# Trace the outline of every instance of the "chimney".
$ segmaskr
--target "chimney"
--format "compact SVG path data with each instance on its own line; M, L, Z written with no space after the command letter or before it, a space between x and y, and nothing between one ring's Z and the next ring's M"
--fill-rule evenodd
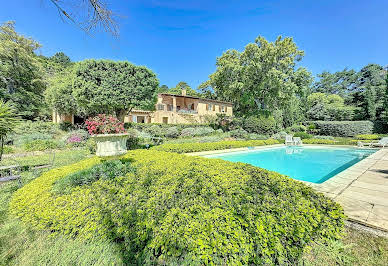
M185 90L187 89L182 89L182 93L181 91L182 96L186 96L187 91Z

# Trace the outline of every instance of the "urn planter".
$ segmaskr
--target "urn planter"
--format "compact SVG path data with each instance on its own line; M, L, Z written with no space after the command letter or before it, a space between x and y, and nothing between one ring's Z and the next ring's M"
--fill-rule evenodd
M126 153L127 151L126 146L126 142L129 136L130 135L126 133L122 133L120 134L98 134L93 136L94 139L97 145L96 154L96 155L101 157L114 156L122 155Z

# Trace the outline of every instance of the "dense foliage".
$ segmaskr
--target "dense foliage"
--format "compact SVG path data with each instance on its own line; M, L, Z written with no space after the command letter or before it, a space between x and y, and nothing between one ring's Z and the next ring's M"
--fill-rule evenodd
M17 113L24 118L33 118L37 116L42 105L43 101L42 94L45 88L45 84L43 80L43 73L42 68L34 53L41 45L30 38L20 35L15 31L14 22L6 22L0 26L0 98L13 104L17 109Z
M47 229L56 234L62 233L84 239L96 238L112 240L122 244L122 248L128 261L139 264L295 264L307 246L314 240L324 240L340 238L343 225L344 215L340 206L302 183L262 169L245 164L153 151L138 150L129 153L124 157L133 161L132 165L136 170L136 174L130 173L123 177L95 181L91 184L74 187L69 194L52 194L52 188L55 183L69 175L81 170L89 169L100 162L96 157L84 161L47 172L15 193L11 203L11 211L24 221L36 228Z
M8 103L4 103L1 99L0 101L0 161L1 161L3 153L4 145L5 140L9 134L13 132L20 120L16 117L16 113L14 108Z
M242 52L235 50L227 50L222 56L217 58L216 64L217 68L215 72L209 76L208 86L212 87L217 98L228 101L231 101L234 105L236 113L242 115L256 115L263 110L270 110L279 109L282 111L290 108L291 101L298 104L306 97L306 90L311 82L311 74L302 68L296 69L296 63L300 60L305 53L298 48L291 38L282 38L280 35L273 44L260 36L255 41L255 43L249 43ZM293 112L288 112L289 116Z
M320 135L330 136L351 137L362 134L373 134L373 122L369 121L314 121L314 125L315 125Z
M135 169L131 165L130 161L122 159L123 160L111 160L105 161L90 168L78 171L74 173L68 175L64 178L58 180L53 186L53 191L60 194L69 193L76 187L79 187L85 185L89 185L98 180L113 180L114 178L126 175L129 172L133 172Z
M355 108L351 106L347 106L344 104L344 100L341 96L334 94L326 94L317 92L319 93L313 93L307 97L308 110L307 113L307 118L313 120L339 121L347 121L352 120L354 116Z
M133 108L143 108L149 106L158 87L159 82L154 73L144 66L137 66L125 61L97 60L86 60L80 62L75 65L73 85L73 95L78 104L85 109L88 114L107 113L112 112L122 121L127 113Z
M385 110L385 104L388 93L386 89L387 83L385 79L388 72L381 66L376 64L368 64L358 72L351 70L345 69L342 71L331 73L326 71L317 76L321 79L314 84L314 90L319 92L338 95L345 99L345 103L350 106L357 108L358 110L354 119L361 120L379 120L386 118L388 114Z

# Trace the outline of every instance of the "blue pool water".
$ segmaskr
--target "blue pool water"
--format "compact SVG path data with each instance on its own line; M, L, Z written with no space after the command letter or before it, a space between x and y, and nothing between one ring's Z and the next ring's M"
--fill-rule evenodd
M365 149L345 148L313 147L309 147L287 147L271 148L263 150L253 150L245 152L236 152L205 156L208 158L217 158L229 161L246 163L283 174L298 180L308 181L314 183L321 183L365 158L377 150Z

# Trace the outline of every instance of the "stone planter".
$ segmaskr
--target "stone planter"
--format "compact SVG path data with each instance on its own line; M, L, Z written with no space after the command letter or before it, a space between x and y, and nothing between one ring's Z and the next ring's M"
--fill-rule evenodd
M112 156L116 156L125 154L127 152L126 145L126 140L128 139L129 135L130 134L124 133L120 134L100 134L92 136L94 139L97 145L96 155L101 157Z

